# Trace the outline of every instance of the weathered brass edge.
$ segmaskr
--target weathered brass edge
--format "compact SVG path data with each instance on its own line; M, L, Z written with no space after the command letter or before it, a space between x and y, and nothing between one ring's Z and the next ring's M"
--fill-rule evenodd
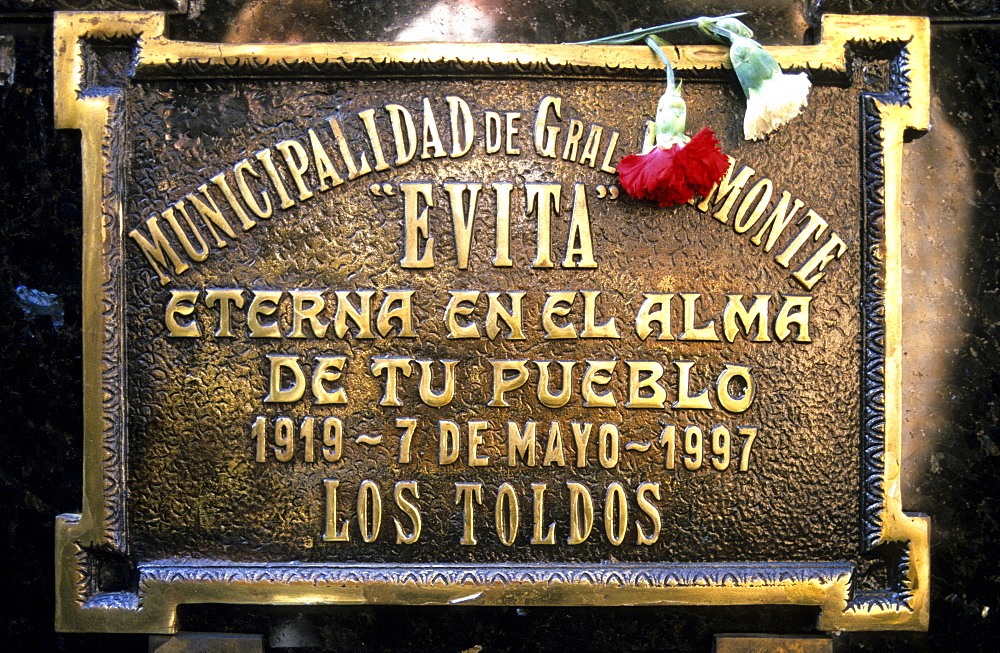
M56 521L56 627L61 631L173 633L177 630L176 607L182 603L358 604L367 603L519 605L790 604L819 606L821 630L920 630L928 626L929 518L903 512L900 494L901 363L900 198L904 130L929 128L929 22L923 18L824 15L819 45L769 48L784 68L846 72L849 43L862 41L906 43L908 96L905 104L878 101L884 172L884 458L878 543L900 543L905 552L897 564L903 590L868 593L852 591L856 568L850 563L714 565L644 565L610 564L574 566L356 565L246 565L165 561L139 564L138 591L102 592L91 579L91 549L127 554L124 496L125 416L114 395L122 390L119 287L114 266L121 252L122 217L118 162L107 155L116 117L117 90L84 91L83 40L134 36L138 43L136 70L175 66L186 59L221 66L252 60L254 67L281 67L291 61L389 61L395 63L434 61L439 46L420 44L363 44L228 45L176 42L164 37L165 16L157 12L68 12L55 14L55 126L82 130L85 255L83 265L84 492L82 514L62 515ZM535 65L654 70L660 67L647 49L556 45L448 44L453 59ZM724 51L717 47L696 46L677 48L675 64L681 71L723 66Z

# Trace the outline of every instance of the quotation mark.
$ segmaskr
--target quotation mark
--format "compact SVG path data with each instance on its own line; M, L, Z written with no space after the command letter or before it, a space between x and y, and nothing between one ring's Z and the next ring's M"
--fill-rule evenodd
M613 186L608 187L602 184L596 187L596 193L598 198L603 198L608 197L613 200L619 196L619 190L617 186Z
M396 195L396 189L389 183L372 183L369 187L369 192L376 196L392 196Z

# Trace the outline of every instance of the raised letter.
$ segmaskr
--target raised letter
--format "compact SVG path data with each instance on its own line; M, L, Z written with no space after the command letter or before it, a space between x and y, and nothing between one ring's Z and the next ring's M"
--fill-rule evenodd
M572 482L566 482L570 492L570 535L566 543L573 545L583 543L589 536L591 532L594 518L593 503L591 496L587 488L580 483Z
M281 403L298 401L303 396L305 389L305 376L298 362L299 355L288 355L270 354L266 356L270 363L269 386L269 393L262 401L266 403ZM282 387L282 369L287 369L292 375L293 380L292 385L286 388Z
M399 264L404 268L431 268L434 264L434 256L433 252L434 238L429 235L428 218L428 209L434 206L431 183L423 182L408 182L399 184L404 196L404 256ZM425 238L426 242L423 254L419 254L420 238ZM422 196L425 206L418 216L419 200Z
M482 483L455 483L456 491L455 504L463 503L463 535L460 541L460 545L476 545L477 541L474 534L474 510L473 499L478 504L482 504Z
M165 310L164 320L168 330L168 335L172 337L201 337L201 329L196 318L184 324L177 322L176 315L191 315L195 309L194 304L200 296L200 291L194 290L172 290L170 299Z

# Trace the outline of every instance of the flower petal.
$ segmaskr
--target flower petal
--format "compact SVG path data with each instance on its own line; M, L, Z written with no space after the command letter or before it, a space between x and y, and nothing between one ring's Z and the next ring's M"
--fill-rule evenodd
M749 140L759 139L798 116L808 104L808 96L811 86L808 76L804 73L776 75L764 81L759 90L751 93L748 98L744 122L744 137Z
M617 166L621 185L632 198L656 200L661 207L688 202L696 194L705 196L721 178L729 166L728 158L722 153L712 131L704 128L685 145L676 145L669 148L657 147L645 154L626 156Z

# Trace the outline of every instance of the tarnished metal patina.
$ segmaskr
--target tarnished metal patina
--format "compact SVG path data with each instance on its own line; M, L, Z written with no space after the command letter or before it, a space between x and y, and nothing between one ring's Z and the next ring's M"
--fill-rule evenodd
M899 183L904 131L928 128L928 25L924 19L826 16L818 45L769 48L785 69L809 72L815 86L806 113L762 142L742 140L743 99L719 46L687 46L670 50L687 99L689 126L712 126L734 164L710 197L667 209L629 198L617 187L616 161L639 148L663 86L661 65L644 46L338 43L227 45L172 41L158 13L64 13L55 18L57 126L81 130L84 159L85 478L83 512L58 518L58 627L65 630L171 632L181 603L597 605L770 603L819 606L822 630L921 629L927 626L928 519L903 513L900 505Z

